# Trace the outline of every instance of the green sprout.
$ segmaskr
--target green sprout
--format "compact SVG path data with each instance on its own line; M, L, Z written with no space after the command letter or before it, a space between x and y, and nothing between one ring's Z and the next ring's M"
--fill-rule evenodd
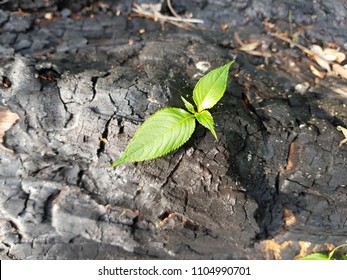
M347 244L343 244L336 247L328 254L318 253L314 253L301 258L298 260L335 260L335 258L333 258L334 253L341 248L347 246ZM347 260L347 254L341 254L341 259L343 260Z
M136 132L134 136L129 143L124 152L118 160L111 164L111 167L115 167L123 163L130 162L137 162L154 159L165 155L172 151L177 149L189 140L195 130L196 120L202 125L211 131L216 140L218 139L214 127L214 120L208 109L212 108L223 96L226 88L229 70L234 61L231 61L225 65L211 71L199 80L194 89L193 94L193 100L197 108L185 99L181 97L187 110L179 108L165 108L158 111L147 119Z

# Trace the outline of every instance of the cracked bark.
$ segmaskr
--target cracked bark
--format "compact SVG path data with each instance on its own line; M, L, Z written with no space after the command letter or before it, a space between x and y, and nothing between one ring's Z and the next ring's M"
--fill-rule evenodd
M1 102L19 115L20 120L6 132L3 143L13 154L1 151L0 170L0 235L5 248L0 257L51 259L177 258L251 259L272 258L268 251L268 244L293 244L280 247L290 248L294 253L283 252L282 258L294 258L304 240L322 249L325 243L335 244L345 239L346 231L346 153L344 147L338 148L339 135L334 126L346 123L345 114L333 115L331 111L344 112L346 103L344 98L328 99L326 94L335 94L330 87L317 85L306 94L298 94L292 87L304 79L305 74L291 75L284 60L265 62L240 53L231 71L230 82L224 98L212 111L217 126L218 142L199 125L192 138L181 149L157 160L135 164L124 164L112 170L107 166L118 158L141 123L158 109L169 106L182 107L180 96L190 96L197 79L203 75L197 64L204 61L214 69L231 59L230 48L233 44L225 34L182 31L168 28L168 32L156 32L157 24L139 18L128 21L126 17L106 17L102 15L87 20L82 14L81 20L64 21L58 17L37 27L37 22L25 17L18 26L42 43L42 49L16 49L16 55L6 55L0 68L1 85ZM9 30L14 28L14 12L6 12L2 24L5 39L11 36ZM33 7L43 1L12 1L13 9ZM241 7L238 13L252 17L256 1L251 1L250 7ZM1 42L8 51L19 45L17 32L12 44ZM288 54L305 70L305 60L297 61L298 54L288 49ZM214 1L209 1L209 8L200 13L212 13L206 18L218 18L211 11ZM137 31L144 26L148 32L141 36ZM273 38L266 38L265 43L278 44ZM197 4L186 2L191 9ZM48 45L52 46L47 54Z

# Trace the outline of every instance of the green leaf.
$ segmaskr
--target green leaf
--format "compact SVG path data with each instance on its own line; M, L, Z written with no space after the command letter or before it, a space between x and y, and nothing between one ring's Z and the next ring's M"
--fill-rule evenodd
M308 255L299 259L300 260L329 260L329 259L328 255L320 253L315 253Z
M217 141L218 139L216 133L214 129L214 121L212 116L209 111L205 110L199 113L196 113L195 116L199 123L211 131L211 132Z
M183 101L185 105L185 106L189 112L193 113L194 115L195 111L193 104L192 104L186 100L182 95L181 98Z
M114 162L110 167L114 167L125 162L136 162L158 158L180 147L190 138L194 131L195 127L195 122L194 115L182 109L176 108L166 108L158 111L146 120L137 131L129 143L123 154L118 161Z
M332 257L337 250L339 250L339 249L347 246L347 244L343 244L341 245L340 245L336 247L329 253L328 258L331 259L332 259Z
M227 64L218 68L213 70L199 80L194 89L193 94L193 99L198 109L198 113L206 109L212 108L223 96L226 88L229 70L230 66L232 65L234 61L232 61Z

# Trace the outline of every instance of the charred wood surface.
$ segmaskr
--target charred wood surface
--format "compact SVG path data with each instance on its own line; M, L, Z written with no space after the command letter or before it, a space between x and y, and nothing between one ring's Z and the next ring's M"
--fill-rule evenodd
M347 124L347 83L339 77L329 77L316 84L305 55L264 32L259 16L270 18L280 26L290 8L297 23L309 25L313 19L304 18L302 5L309 5L309 13L320 17L311 29L306 29L305 38L314 42L332 39L338 45L345 41L347 32L341 33L335 28L325 29L328 34L312 32L320 26L330 27L347 20L345 4L338 1L327 1L324 5L337 3L328 15L320 2L288 4L285 0L269 14L262 4L270 1L226 1L223 8L218 1L193 1L190 5L178 0L177 11L193 11L195 17L204 18L207 30L186 30L157 23L147 19L128 17L132 6L126 1L113 2L81 1L76 5L61 1L8 1L0 12L1 93L0 129L3 146L0 151L0 258L5 259L192 259L292 259L315 250L328 250L332 246L347 242L346 145L338 146L344 135L335 126ZM229 82L224 98L212 111L215 119L218 142L202 126L198 127L190 141L180 149L160 159L110 168L110 164L118 158L141 123L158 109L170 106L182 107L180 95L189 99L195 84L206 72L226 63L235 57L236 61L231 70ZM260 40L274 52L270 58L252 56L237 50L233 37L235 30L243 36ZM299 91L295 85L309 83L306 91ZM219 30L222 23L229 23L229 32ZM258 9L259 14L253 14L252 7ZM8 125L8 118L15 124Z

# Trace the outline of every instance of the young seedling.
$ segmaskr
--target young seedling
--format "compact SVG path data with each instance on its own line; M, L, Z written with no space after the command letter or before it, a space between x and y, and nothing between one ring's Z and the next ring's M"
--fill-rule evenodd
M342 244L342 245L335 247L329 254L315 253L308 255L299 259L300 260L334 260L333 256L335 252L343 247L346 247L347 245L347 244ZM347 260L347 254L341 254L341 259L343 260Z
M193 94L193 100L197 108L185 99L181 97L187 110L179 108L165 108L158 111L147 119L136 132L134 136L129 143L121 157L115 162L110 165L114 167L127 162L137 162L154 159L165 155L172 151L177 149L189 140L195 129L196 120L202 125L211 131L217 141L217 136L214 127L214 120L208 109L212 108L223 96L226 88L229 70L234 61L232 61L224 65L211 71L199 80L194 89Z

